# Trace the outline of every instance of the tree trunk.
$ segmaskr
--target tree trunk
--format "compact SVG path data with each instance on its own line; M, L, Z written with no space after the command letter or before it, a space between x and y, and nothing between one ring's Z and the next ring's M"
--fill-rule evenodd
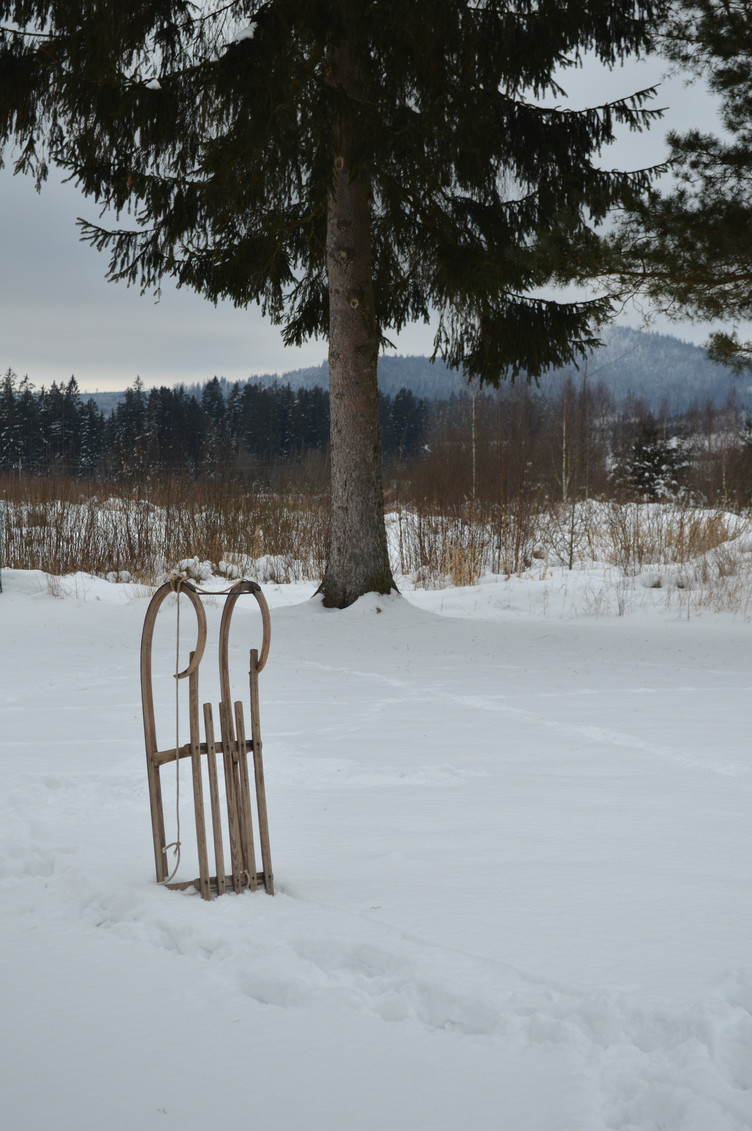
M320 589L327 607L345 608L367 592L386 594L396 588L388 560L380 466L377 373L378 342L372 280L370 186L361 179L349 179L347 129L342 125L335 135L333 184L329 194L326 254L329 289L329 373L331 449L331 509L328 561ZM332 83L351 96L357 91L357 72L345 44L333 48L330 55Z

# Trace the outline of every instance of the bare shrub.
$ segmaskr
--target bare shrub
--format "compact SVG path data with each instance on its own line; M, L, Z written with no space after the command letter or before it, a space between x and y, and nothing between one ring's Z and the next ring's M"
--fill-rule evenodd
M748 619L752 613L752 555L737 544L732 542L717 546L692 563L684 572L682 590L667 593L666 606L678 603L695 609L716 612L730 612Z
M634 503L602 503L598 509L600 552L605 560L622 568L626 574L636 574L650 565L674 563L683 564L726 542L735 535L740 520L724 511L698 508L681 502L655 503Z

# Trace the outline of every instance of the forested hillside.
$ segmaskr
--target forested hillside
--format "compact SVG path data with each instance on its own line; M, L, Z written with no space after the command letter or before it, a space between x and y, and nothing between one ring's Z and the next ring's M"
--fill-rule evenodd
M736 378L726 369L710 362L704 349L671 335L633 330L627 327L611 326L602 331L603 346L592 352L580 369L551 370L540 379L540 389L545 392L556 388L562 377L571 376L577 381L600 381L618 401L631 394L642 399L655 412L665 406L671 414L687 411L693 401L705 402L709 399L716 407L722 406L732 392L740 405L752 405L752 385L749 378ZM467 385L461 374L448 368L439 358L433 363L425 356L383 355L378 362L379 388L383 394L394 398L403 387L420 398L444 400L461 393ZM321 365L274 374L253 375L250 382L266 387L274 384L289 385L292 390L328 388L328 366L325 360ZM96 404L107 416L125 396L124 392L93 393ZM203 385L189 385L185 391L201 400ZM229 396L232 385L220 376L220 387L225 397Z

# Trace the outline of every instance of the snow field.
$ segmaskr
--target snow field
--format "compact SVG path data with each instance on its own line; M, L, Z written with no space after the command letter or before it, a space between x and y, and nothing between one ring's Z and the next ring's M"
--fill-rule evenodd
M265 588L273 616L272 652L259 682L276 896L246 893L204 903L196 895L166 892L154 884L138 680L138 648L147 595L139 589L81 575L61 580L56 600L42 575L6 570L0 605L0 760L0 909L3 1108L11 1131L239 1127L421 1131L738 1131L752 1127L752 1014L749 706L752 626L729 616L665 604L665 593L641 586L621 617L612 573L597 567L388 598L367 597L340 614L309 600L314 584ZM174 742L174 603L160 615L155 641L155 695L163 744ZM241 602L231 636L234 694L246 700L247 649L258 643L258 616ZM189 774L183 766L181 799L184 852L179 879L196 876ZM201 670L201 702L219 700L212 667L221 605L208 600L210 642ZM167 828L174 831L174 766L162 770ZM182 664L193 641L192 612L182 603ZM597 610L586 595L604 594Z

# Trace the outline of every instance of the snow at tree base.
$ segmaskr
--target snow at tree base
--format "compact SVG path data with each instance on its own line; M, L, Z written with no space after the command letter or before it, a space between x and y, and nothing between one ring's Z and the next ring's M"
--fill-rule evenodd
M679 592L614 581L598 565L569 572L535 567L525 578L484 578L477 587L364 597L343 613L323 609L312 583L264 587L272 610L272 651L259 688L276 893L228 894L208 902L155 884L139 693L138 652L148 590L81 574L50 580L40 573L5 570L0 601L1 646L0 979L2 1123L11 1131L197 1131L230 1127L283 1131L737 1131L752 1128L752 888L750 712L752 624L742 615L695 611ZM158 619L154 658L157 722L168 746L174 734L175 612L172 599ZM233 698L247 698L247 649L258 645L259 614L241 603L231 635ZM183 764L181 879L197 876L189 768ZM173 763L162 774L168 839L174 839ZM192 645L193 616L184 602L181 668ZM207 662L202 667L201 702L220 698ZM222 598L207 607L212 656Z

